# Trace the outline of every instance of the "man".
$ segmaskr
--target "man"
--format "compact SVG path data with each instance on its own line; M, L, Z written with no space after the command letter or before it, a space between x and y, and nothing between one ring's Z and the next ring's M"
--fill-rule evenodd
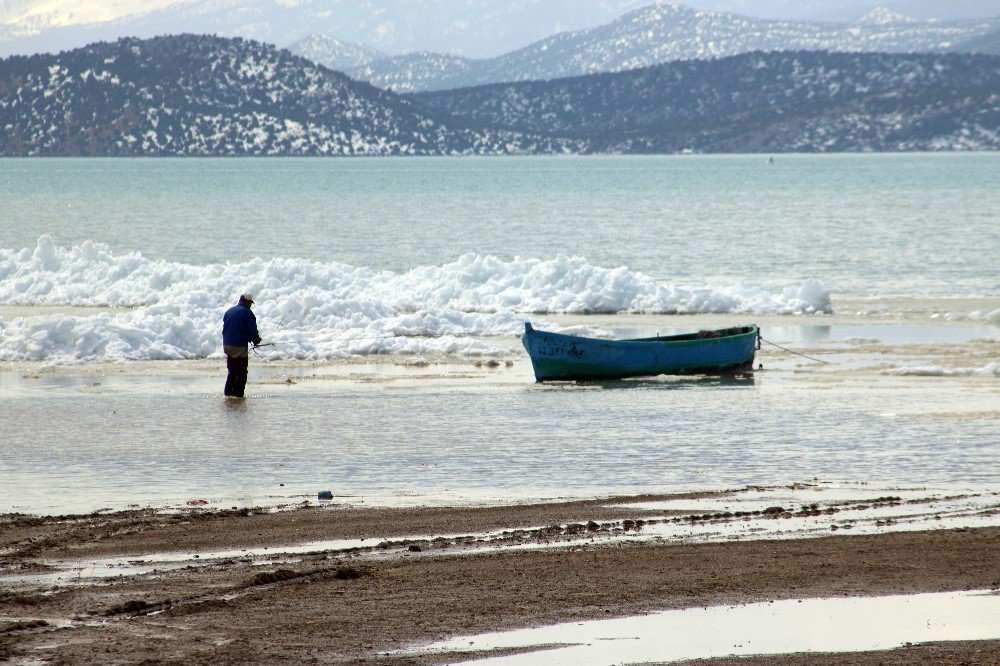
M256 317L250 309L254 302L252 294L244 293L239 297L239 303L226 311L223 318L223 344L227 359L228 374L225 389L225 396L243 398L247 380L249 356L248 349L249 343L253 343L254 347L258 346L261 342L256 323Z

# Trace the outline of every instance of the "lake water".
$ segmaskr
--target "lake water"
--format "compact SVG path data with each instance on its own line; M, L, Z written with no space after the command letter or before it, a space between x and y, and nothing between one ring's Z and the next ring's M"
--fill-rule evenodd
M1000 244L1000 154L779 156L771 166L763 156L298 160L0 160L0 510L59 512L135 504L173 505L195 497L226 505L296 502L326 488L350 502L473 501L835 480L891 486L994 487L1000 463L1000 275L995 266ZM608 334L648 334L757 321L769 340L828 362L824 365L768 347L759 354L767 369L744 381L661 379L593 385L535 385L516 336L527 319L552 328ZM248 401L230 404L221 397L220 313L244 290L254 291L263 336L279 344L253 359Z
M726 156L334 159L94 159L0 160L0 192L6 208L0 231L0 248L33 247L41 234L51 234L57 245L73 245L89 240L107 243L118 253L140 251L151 258L198 265L263 257L305 258L402 272L420 265L442 265L466 254L549 259L561 254L584 257L598 267L624 266L670 282L712 284L742 280L755 285L779 288L812 276L834 291L870 294L997 294L1000 281L989 251L1000 247L1000 154L972 153L899 155L782 155L771 166L759 155Z

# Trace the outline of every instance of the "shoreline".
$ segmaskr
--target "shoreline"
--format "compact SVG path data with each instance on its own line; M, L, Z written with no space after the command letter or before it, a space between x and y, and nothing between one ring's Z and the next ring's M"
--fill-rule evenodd
M534 652L530 648L471 654L405 652L434 641L500 630L630 616L664 610L796 600L1000 589L1000 490L989 475L990 429L997 419L995 374L947 374L950 368L981 368L995 359L994 323L936 320L881 322L838 315L774 320L797 349L832 362L821 367L785 352L768 351L764 370L748 386L725 386L713 381L656 379L594 393L594 386L534 386L524 359L490 366L474 358L426 357L413 366L401 355L336 362L255 361L251 400L233 406L216 395L222 378L217 360L52 364L0 363L0 381L27 423L56 409L100 436L66 448L58 424L46 423L33 444L10 452L23 457L17 499L0 507L54 515L0 514L0 660L15 663L214 663L435 664ZM888 651L719 658L690 662L705 666L823 664L998 663L998 639L915 644ZM597 395L596 407L633 418L602 439L584 422L559 438L537 405L563 413ZM679 435L685 410L721 420L742 434L751 420L759 434L746 442L734 434L721 443L696 419ZM186 437L169 436L166 448L133 415L169 425L183 409ZM693 327L710 317L629 316L602 319L640 328L670 321ZM35 447L65 461L72 476L30 465ZM331 405L382 426L369 434L330 414ZM130 470L137 454L149 458L145 473L120 478L100 470ZM905 365L939 376L901 376L884 371ZM522 430L514 433L498 414L519 415ZM316 503L322 487L338 492L332 503ZM228 439L235 431L249 440L235 449ZM571 325L596 321L566 316L560 322ZM544 490L558 468L561 486ZM639 448L617 448L630 435ZM963 332L988 328L988 339ZM69 515L93 506L115 509Z
M372 509L336 507L290 509L286 511L189 509L167 512L145 510L56 517L0 516L0 564L5 575L20 574L22 582L0 594L0 657L17 661L38 658L71 663L222 662L442 664L456 655L405 655L389 652L447 637L569 621L625 616L665 609L778 600L1000 588L1000 526L819 537L703 543L581 540L550 544L561 536L541 529L514 547L485 549L449 536L494 531L516 531L539 525L596 526L648 516L649 510L627 505L655 501L712 500L713 492L505 506ZM122 575L31 583L30 575L49 572L55 559L62 558L121 558ZM367 539L371 546L309 551L281 558L279 544ZM131 572L144 555L164 551L188 553L177 567ZM1000 656L1000 640L943 646L974 664L977 655ZM738 663L814 663L787 657L762 657ZM201 562L197 553L230 548L238 554ZM273 554L263 559L238 552L252 546ZM906 650L886 663L904 663L918 654ZM851 654L852 663L867 663L865 654L886 658L879 652ZM847 663L840 653L820 663ZM921 654L943 649L918 645ZM418 542L405 538L416 533L428 537ZM773 520L763 510L754 520Z
M835 312L803 314L758 312L674 313L617 312L597 313L520 313L516 315L540 328L595 336L622 337L689 332L703 328L715 328L756 323L765 337L808 353L837 354L852 352L864 354L880 353L902 358L928 356L930 346L936 347L937 355L961 355L969 349L996 342L1000 324L1000 298L991 295L902 297L849 295L837 300ZM404 371L436 366L451 369L486 369L527 360L520 341L521 325L514 332L503 328L475 333L417 335L414 339L454 338L473 345L463 349L433 348L419 349L350 347L380 338L353 337L353 328L341 331L343 349L289 353L277 347L252 355L251 367L270 375L284 370L294 375L310 371L337 377L359 367L382 366ZM59 352L33 357L21 351L0 357L0 373L19 373L29 376L201 376L218 373L218 364L225 361L220 344L208 353L176 351L167 356L147 356L136 351L120 354ZM22 321L43 329L59 318L125 315L147 306L0 305L0 326ZM264 338L286 346L288 331L262 319ZM784 361L788 355L767 344L758 356ZM383 337L394 342L407 339L406 335L389 332Z

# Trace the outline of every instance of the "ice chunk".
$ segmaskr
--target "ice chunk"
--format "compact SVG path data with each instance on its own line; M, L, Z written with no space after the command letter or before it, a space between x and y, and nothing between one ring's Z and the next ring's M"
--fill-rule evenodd
M649 313L831 313L830 293L815 279L775 292L742 284L713 286L665 284L625 267L607 268L593 265L581 257L510 259L470 254L440 266L421 266L403 273L300 259L278 258L199 266L148 259L138 252L116 254L105 244L88 241L71 249L57 246L49 236L42 236L34 249L0 250L0 304L131 307L127 312L12 321L0 326L0 360L17 360L116 358L141 359L202 358L219 352L222 313L246 290L257 295L256 311L263 335L277 344L260 354L275 358L333 358L353 354L396 353L411 355L442 353L489 355L500 350L476 338L518 335L528 314L644 312Z

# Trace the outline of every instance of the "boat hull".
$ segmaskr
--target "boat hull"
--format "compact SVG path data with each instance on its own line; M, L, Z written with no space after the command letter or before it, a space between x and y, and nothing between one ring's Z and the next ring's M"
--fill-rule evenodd
M522 340L532 362L536 381L571 380L598 380L661 375L724 374L751 370L757 346L758 330L756 324L707 332L716 337L700 337L696 334L627 340L606 340L561 334L535 330L527 322Z

